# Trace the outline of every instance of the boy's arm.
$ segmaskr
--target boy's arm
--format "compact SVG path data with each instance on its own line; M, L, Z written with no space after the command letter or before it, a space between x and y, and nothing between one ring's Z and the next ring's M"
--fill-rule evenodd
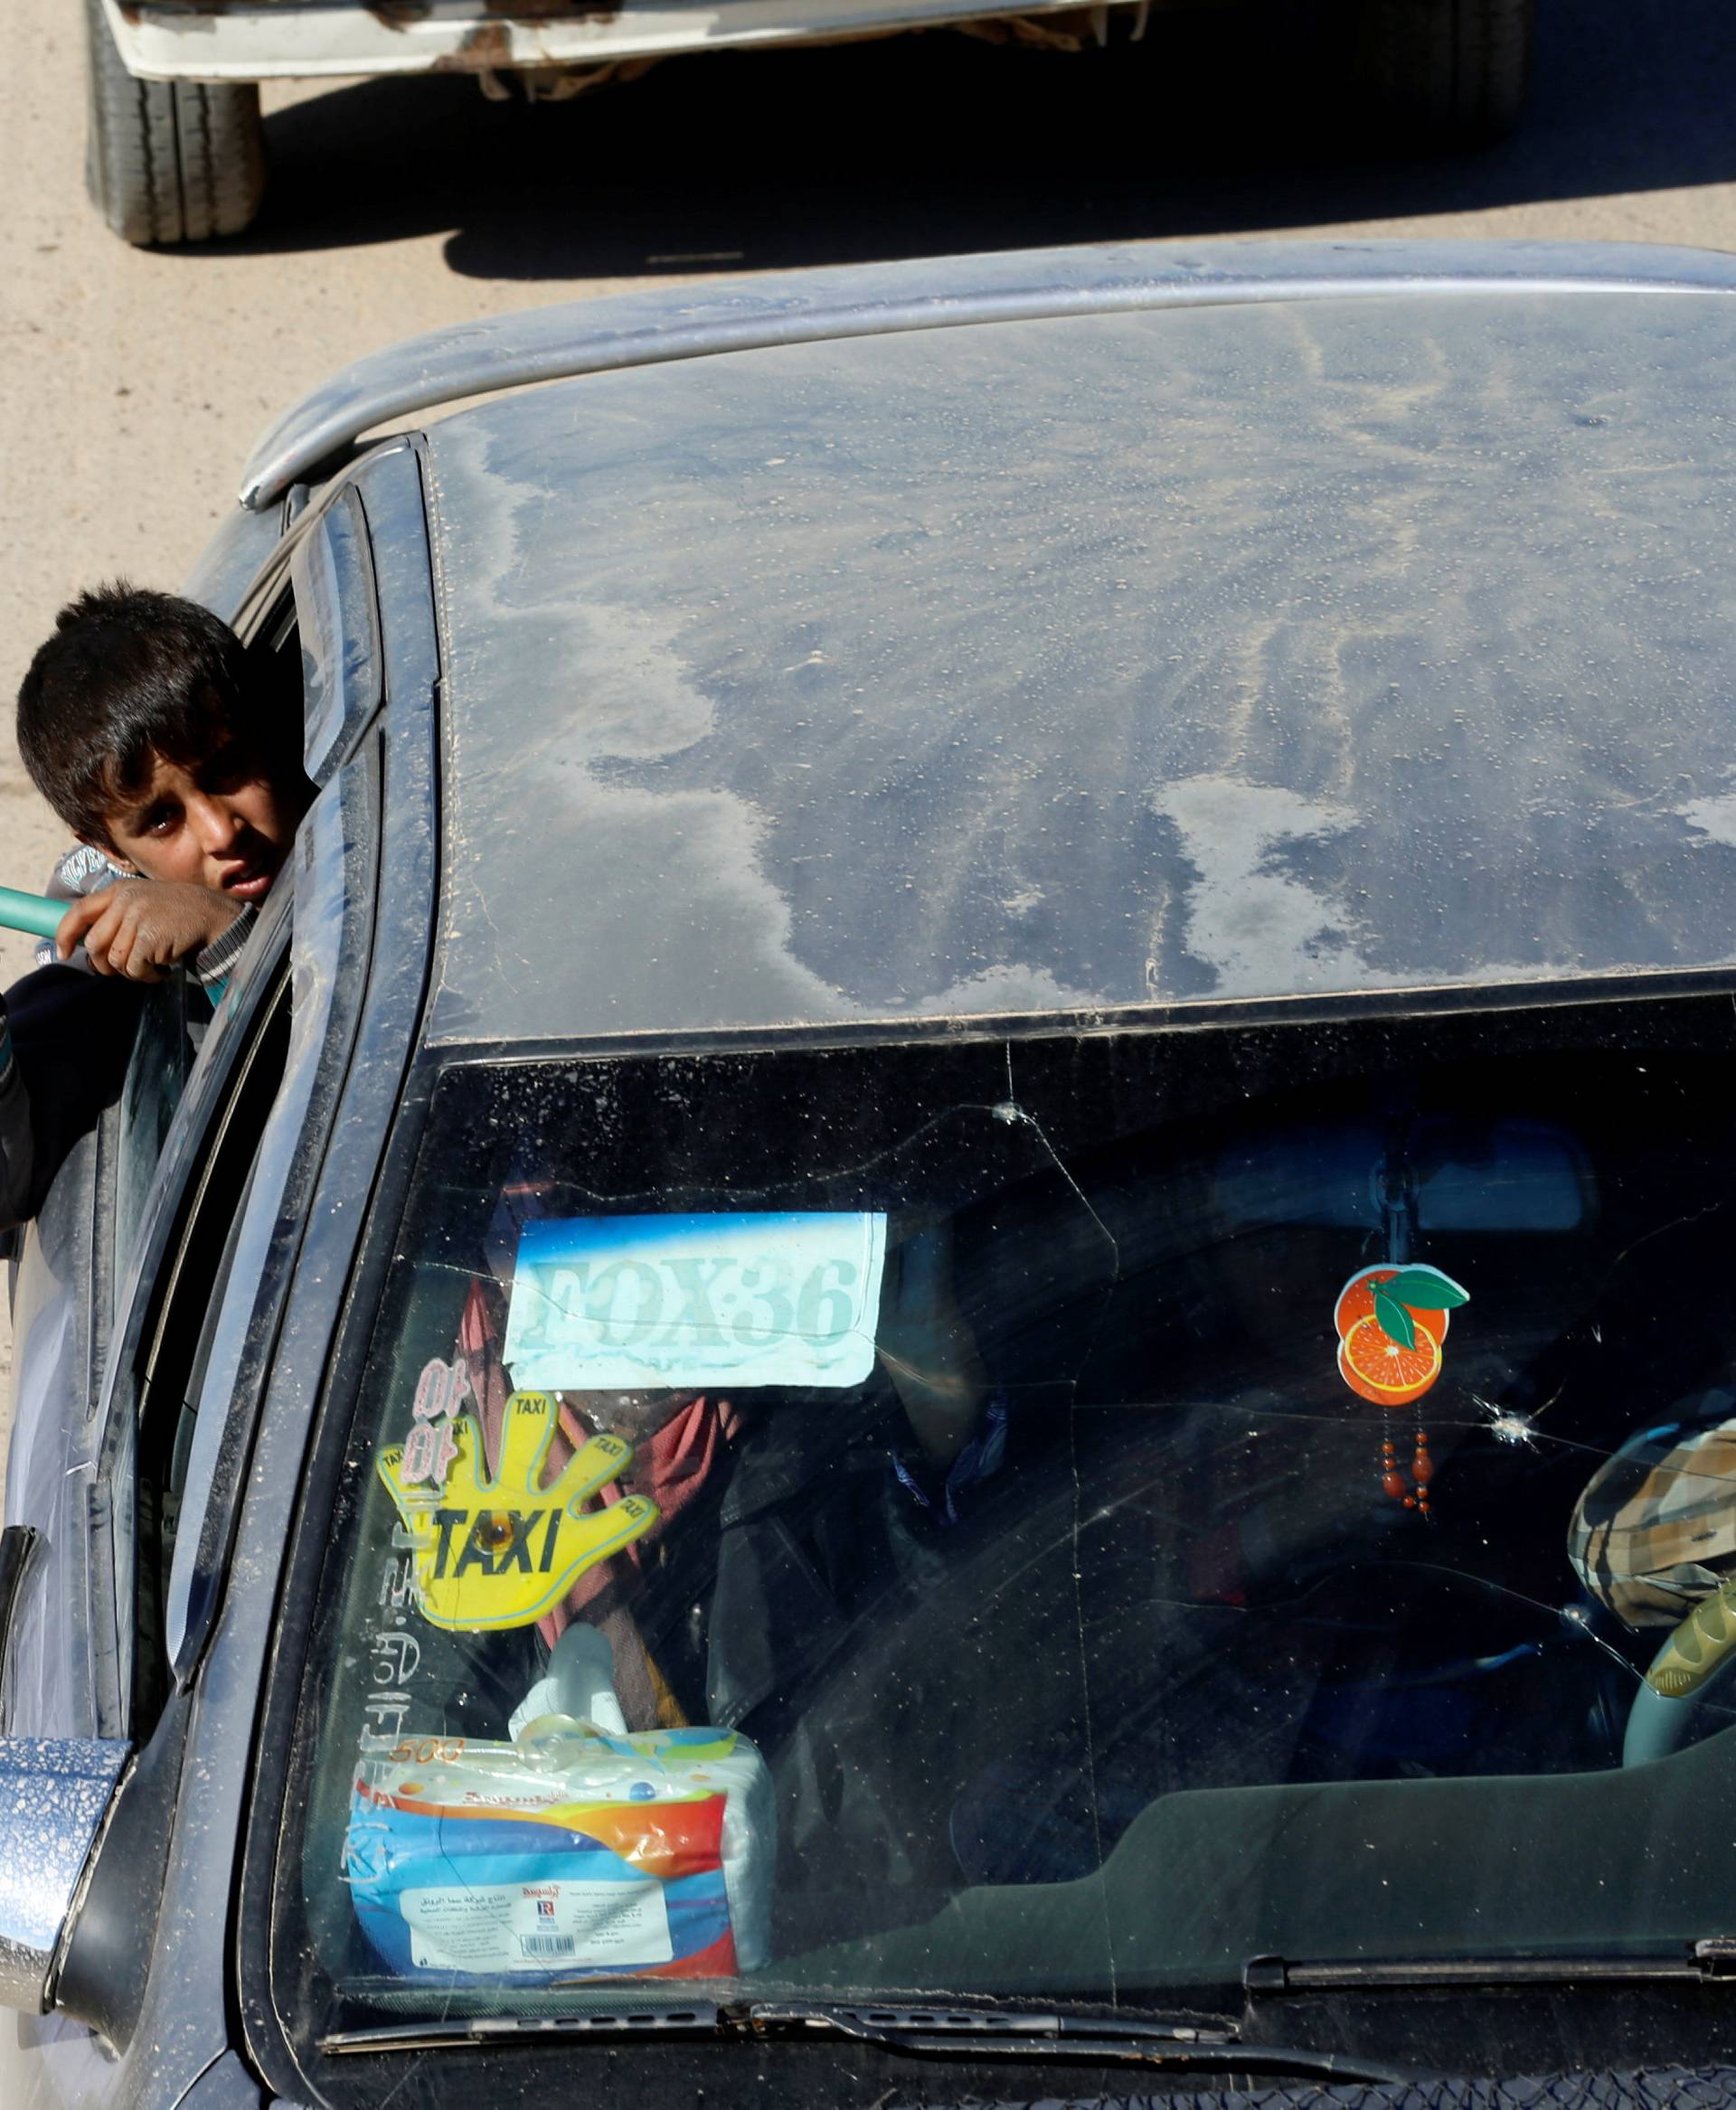
M146 982L162 980L175 966L184 966L205 984L224 979L251 931L257 912L211 889L185 882L126 878L71 903L53 939L59 957L64 961L81 945L95 973Z

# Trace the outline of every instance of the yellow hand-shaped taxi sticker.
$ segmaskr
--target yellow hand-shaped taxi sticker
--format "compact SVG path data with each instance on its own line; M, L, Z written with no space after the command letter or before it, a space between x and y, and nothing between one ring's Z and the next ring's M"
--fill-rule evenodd
M452 1457L442 1484L420 1485L405 1477L403 1446L394 1446L379 1454L378 1470L412 1537L415 1587L420 1611L436 1627L467 1631L518 1627L533 1623L559 1603L580 1576L642 1535L660 1514L653 1502L636 1494L587 1513L582 1505L621 1472L632 1455L632 1446L609 1434L593 1436L545 1488L541 1483L543 1464L559 1424L556 1403L547 1393L512 1394L505 1406L497 1474L486 1479L478 1424L468 1416L452 1422Z

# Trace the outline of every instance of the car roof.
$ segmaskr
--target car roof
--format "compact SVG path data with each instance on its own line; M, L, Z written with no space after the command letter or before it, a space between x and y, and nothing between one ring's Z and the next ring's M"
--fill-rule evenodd
M1736 328L1729 262L1653 282L1584 270L1431 273L1410 248L1371 300L1364 253L1297 297L1079 307L961 327L835 334L563 380L453 416L427 440L445 654L444 938L429 1029L435 1042L677 1041L720 1032L907 1031L935 1022L1200 1017L1272 1003L1410 1001L1736 966L1736 766L1728 745L1736 484L1725 405Z

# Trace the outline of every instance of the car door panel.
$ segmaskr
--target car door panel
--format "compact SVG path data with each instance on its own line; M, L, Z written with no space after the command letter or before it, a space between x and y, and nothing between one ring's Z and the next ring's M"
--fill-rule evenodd
M74 1135L34 1220L23 1234L16 1279L16 1369L7 1519L39 1534L13 1625L9 1726L14 1734L113 1734L111 1622L103 1616L101 1573L106 1567L107 1485L99 1470L99 1392L114 1320L116 1281L125 1274L145 1221L162 1148L191 1065L187 994L177 981L146 989L60 972L50 1009L54 1027L34 1051L40 1078L51 1092L60 1086L66 1123L99 1093L111 1099L83 1134ZM46 1112L39 1132L51 1149L61 1148L61 1122Z
M88 1630L88 1499L91 1475L92 1305L101 1142L95 1129L76 1143L24 1246L14 1283L14 1411L7 1465L5 1522L32 1528L40 1535L14 1601L5 1662L4 1720L10 1735L77 1737L98 1735L94 1693L79 1638Z

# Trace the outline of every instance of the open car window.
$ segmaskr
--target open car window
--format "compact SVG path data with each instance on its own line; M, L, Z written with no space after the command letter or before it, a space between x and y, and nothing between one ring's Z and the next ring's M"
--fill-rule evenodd
M174 1678L184 1678L203 1643L219 1595L238 1494L236 1456L247 1440L303 1223L307 1194L325 1148L325 1116L347 1061L371 923L378 770L364 753L326 787L303 823L291 862L206 1034L204 1052L179 1106L169 1109L161 1173L148 1182L106 1400L108 1477L115 1490L111 1591L114 1630L108 1706L136 1737L149 1730Z
M1208 1031L452 1068L439 1087L357 1413L305 1717L309 1788L293 1843L289 2009L311 2033L409 2012L539 2013L681 1981L1119 1999L1240 1977L1250 1960L1677 1952L1723 1926L1735 1850L1708 1837L1703 1801L1729 1785L1732 1694L1710 1685L1683 1732L1640 1748L1629 1738L1647 1670L1682 1616L1736 1568L1736 1312L1724 1290L1736 1255L1726 998Z
M157 1163L191 1073L193 1060L211 1022L206 995L181 975L145 991L118 1108L113 1253L110 1278L118 1299L126 1286ZM288 712L307 721L316 707L305 692L298 607L286 597L265 615L247 651L248 682L254 709L265 713Z
M164 1613L185 1493L199 1400L227 1300L261 1139L283 1078L292 1019L287 960L281 959L222 1102L214 1108L204 1141L202 1167L184 1229L165 1260L156 1317L127 1389L135 1430L128 1439L127 1474L133 1498L119 1608L123 1679L129 1691L129 1722L136 1736L149 1730L166 1696L169 1667Z

